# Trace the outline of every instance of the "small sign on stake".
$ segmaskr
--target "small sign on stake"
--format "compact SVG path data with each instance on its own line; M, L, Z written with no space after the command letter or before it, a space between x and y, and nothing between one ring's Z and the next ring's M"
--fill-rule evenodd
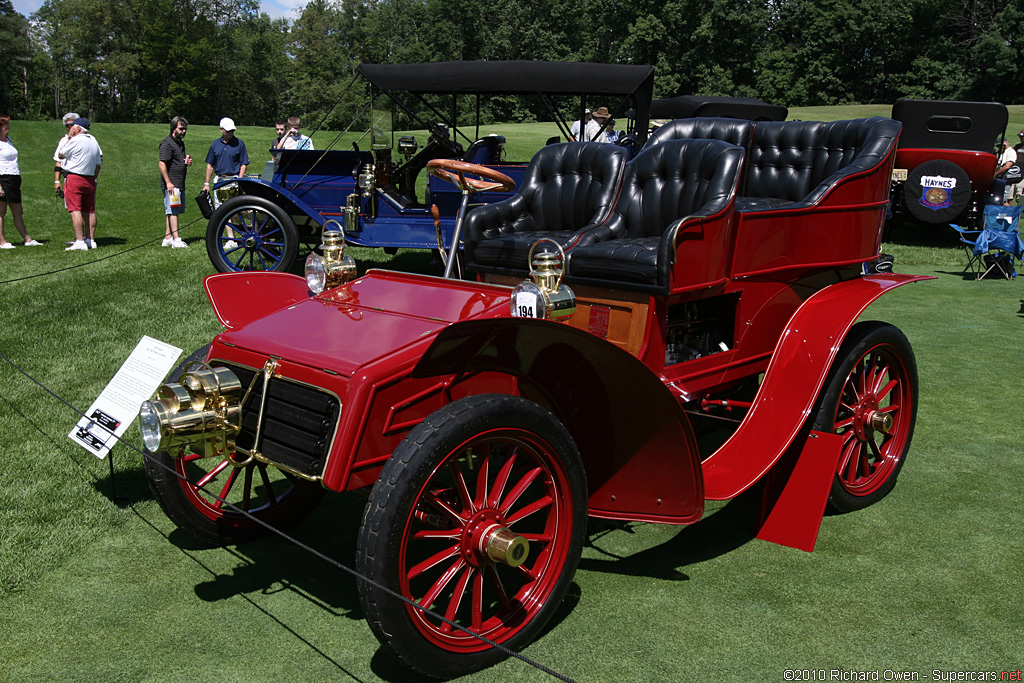
M104 459L116 441L115 437L120 437L135 420L142 402L150 398L162 382L181 354L180 349L145 335L96 400L67 436L98 458Z

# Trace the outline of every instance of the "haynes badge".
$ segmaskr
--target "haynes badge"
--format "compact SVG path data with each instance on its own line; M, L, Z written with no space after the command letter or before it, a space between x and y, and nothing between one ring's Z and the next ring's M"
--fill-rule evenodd
M923 176L921 180L922 190L922 195L919 201L924 206L932 210L939 210L951 206L952 202L952 191L956 186L956 179L942 176Z

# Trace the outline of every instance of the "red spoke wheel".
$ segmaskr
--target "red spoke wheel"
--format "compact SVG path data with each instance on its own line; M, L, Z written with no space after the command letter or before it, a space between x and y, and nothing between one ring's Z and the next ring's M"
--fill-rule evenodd
M918 384L916 364L912 349L905 336L894 326L877 322L864 322L854 326L844 341L831 370L817 408L814 425L817 430L835 433L843 437L842 451L829 502L830 508L836 512L847 512L868 506L884 497L893 488L910 446L916 419Z
M299 522L311 513L325 493L325 489L317 483L304 480L263 463L253 462L238 468L225 458L204 458L188 452L175 457L164 451L145 457L145 468L154 497L167 515L178 526L204 542L220 545L238 543L265 536L270 533L264 526L236 509L244 510L261 521L277 528L285 528ZM208 346L190 355L169 377L174 382L190 362L206 359Z
M368 583L361 583L361 599L368 622L380 642L409 667L433 677L451 678L484 668L502 659L505 654L475 636L482 636L515 651L529 643L550 618L570 584L579 559L586 528L587 496L582 464L570 435L551 413L524 399L506 395L479 395L457 401L434 413L416 427L396 450L374 485L362 523L357 553L357 570L374 582L443 617L432 616Z
M324 490L319 484L301 479L264 463L255 462L239 468L224 458L203 458L189 452L174 458L164 451L147 458L146 469L153 494L169 518L186 531L201 540L218 545L239 543L265 536L270 532L263 525L237 510L242 510L276 528L287 528L302 520L311 513L323 496Z

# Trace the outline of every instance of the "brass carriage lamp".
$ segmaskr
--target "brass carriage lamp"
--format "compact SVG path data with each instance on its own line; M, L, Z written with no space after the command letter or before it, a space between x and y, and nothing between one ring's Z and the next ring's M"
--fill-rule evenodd
M553 240L545 238L533 243L528 256L528 261L531 265L530 279L523 281L513 290L510 301L510 309L512 317L526 317L542 319L558 319L567 318L574 314L576 307L576 298L571 288L561 283L565 261L565 253L561 246ZM557 251L544 251L534 256L535 249L541 242L549 242L555 246Z
M176 382L168 382L160 386L154 399L143 402L139 414L139 425L144 447L150 452L166 451L175 457L183 446L203 444L203 451L195 451L207 457L233 454L235 446L235 438L241 427L241 399L242 389L240 381L231 370L221 367L214 368L199 362L189 365Z
M317 294L350 281L357 276L357 268L355 260L349 255L344 253L345 246L344 231L338 221L330 220L324 224L321 246L322 256L312 252L307 258L305 266L305 277L310 291ZM338 229L329 229L333 223Z

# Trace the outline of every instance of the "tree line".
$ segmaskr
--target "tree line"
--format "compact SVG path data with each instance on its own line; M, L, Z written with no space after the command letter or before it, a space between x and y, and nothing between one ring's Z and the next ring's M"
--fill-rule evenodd
M1024 0L523 0L501 4L482 0L310 0L292 19L273 19L259 11L258 0L48 0L29 18L14 11L11 0L0 0L0 110L17 118L46 119L74 110L100 122L158 122L179 114L199 124L230 114L239 125L266 125L289 113L333 127L344 126L364 97L362 84L350 88L353 70L360 62L387 63L451 60L504 60L525 59L649 64L656 68L655 98L689 94L748 96L787 106L890 103L901 97L1024 102ZM539 112L515 98L495 98L485 104L484 118L511 122L532 120Z

